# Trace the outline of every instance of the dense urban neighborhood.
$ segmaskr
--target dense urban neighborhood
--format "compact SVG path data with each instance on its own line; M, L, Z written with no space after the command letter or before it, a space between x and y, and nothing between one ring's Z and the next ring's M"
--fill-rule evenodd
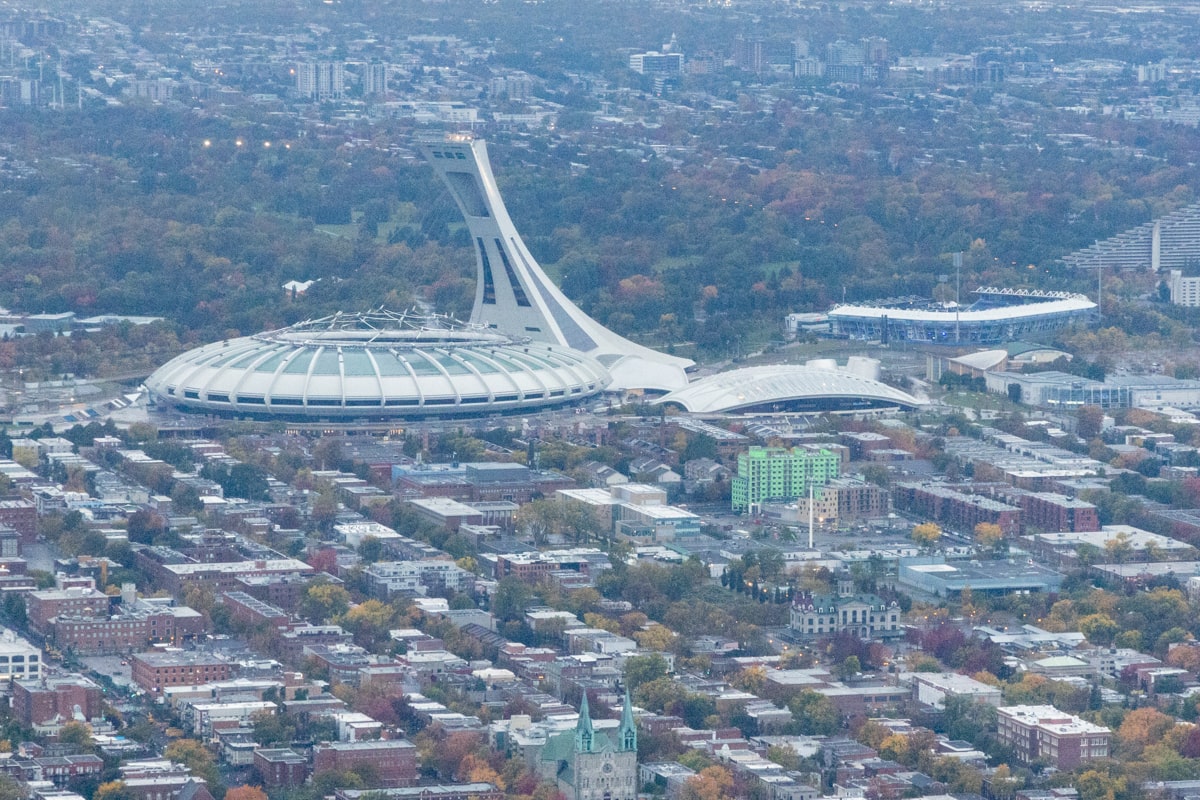
M738 1L270 0L207 3L0 2L0 800L819 800L1186 800L1200 795L1200 112L1195 6Z

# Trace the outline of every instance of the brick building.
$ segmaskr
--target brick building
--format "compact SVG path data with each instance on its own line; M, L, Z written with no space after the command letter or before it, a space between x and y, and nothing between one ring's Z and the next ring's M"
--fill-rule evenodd
M31 592L26 595L26 610L29 627L33 632L45 635L49 630L49 621L56 617L68 615L94 617L102 614L106 617L110 610L112 599L91 586L66 589L54 589Z
M1111 729L1093 724L1048 705L1038 706L1023 705L997 708L997 735L1001 744L1012 747L1018 760L1026 764L1042 761L1059 770L1069 771L1088 761L1107 758L1110 753Z
M291 612L296 612L314 576L312 573L286 573L284 574L241 576L236 582L235 590L243 592L261 601ZM329 580L328 576L322 579Z
M989 523L998 525L1006 536L1012 537L1020 533L1022 526L1022 508L981 495L970 493L968 486L952 487L939 484L899 483L893 486L893 498L896 508L934 520L960 532L970 533L978 523Z
M289 748L272 748L270 749L257 749L254 753L254 764L264 787L269 789L301 786L307 779L309 772L308 758Z
M144 548L138 553L137 565L152 576L156 585L179 598L193 587L204 587L218 593L233 591L245 591L253 596L258 596L248 588L253 579L266 579L292 577L313 578L318 572L305 562L289 558L235 561L197 562L166 548ZM259 596L263 601L279 605L275 600Z
M233 664L204 653L178 652L153 652L134 654L131 659L133 681L147 692L160 695L164 687L171 686L191 686L230 679L233 674Z
M381 787L409 786L416 782L418 773L416 748L410 741L402 740L377 740L358 742L341 742L318 745L313 748L313 775L333 770L338 771L350 770L359 765L368 764L374 769Z
M334 795L334 800L361 800L368 795L376 800L504 800L506 793L491 783L480 782L454 783L408 787L396 787L384 790L374 789L336 789Z
M604 552L595 548L574 548L561 550L499 554L494 560L494 575L497 580L511 575L526 581L535 582L553 572L564 571L571 571L593 576L605 569L611 568L611 563Z
M1101 529L1097 507L1090 503L1063 495L1048 493L1034 493L1021 498L1020 504L1025 512L1025 524L1047 531L1082 532L1097 531Z
M343 645L351 644L353 636L338 625L313 625L304 623L295 626L279 635L278 640L281 658L289 663L300 664L305 658L305 649L310 647Z
M841 520L852 519L866 519L884 517L890 510L890 496L884 488L874 484L847 478L833 478L821 491L827 496L831 493L836 496L837 506L837 518Z
M221 595L221 601L229 610L232 619L247 626L254 627L264 624L274 628L286 627L290 622L290 615L282 609L260 600L242 591L232 591Z
M99 778L104 768L104 761L96 755L43 756L27 759L13 759L9 771L14 772L26 781L49 781L60 787L78 779L91 778Z
M69 650L78 655L96 655L134 652L155 644L165 643L177 646L194 641L209 633L209 625L203 615L187 606L165 606L152 603L138 603L131 606L119 606L120 612L112 615L82 613L77 615L67 614L51 618L45 625L46 641L63 650Z
M80 716L85 720L99 719L102 715L102 693L100 687L88 678L82 676L45 677L39 680L15 680L13 684L12 705L14 716L23 724L32 728L40 734L50 734L56 732L60 726Z
M6 525L16 530L20 535L22 544L31 544L36 541L37 533L37 510L35 504L22 498L2 498L0 502L0 524Z
M1023 525L1046 532L1088 532L1101 530L1097 507L1092 504L1066 495L1047 492L1035 492L1002 487L992 492L997 498L1021 508L1023 515Z

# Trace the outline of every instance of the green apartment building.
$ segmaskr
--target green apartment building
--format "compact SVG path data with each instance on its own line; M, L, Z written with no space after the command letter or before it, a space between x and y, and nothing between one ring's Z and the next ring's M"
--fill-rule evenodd
M737 474L732 481L732 509L737 512L743 512L757 507L767 501L793 501L807 494L811 483L821 487L840 474L840 455L827 449L767 447L752 447L738 456Z

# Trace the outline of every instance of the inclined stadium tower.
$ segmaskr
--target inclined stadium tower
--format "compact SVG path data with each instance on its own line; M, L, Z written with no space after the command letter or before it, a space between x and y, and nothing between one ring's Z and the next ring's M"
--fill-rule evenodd
M594 320L572 303L543 271L522 240L507 211L491 168L485 141L464 135L450 135L443 139L419 141L420 150L448 187L468 226L476 255L477 279L475 298L470 322L509 334L580 351L602 362L612 376L611 390L644 390L671 391L688 385L687 369L695 364L690 360L665 354L624 339Z

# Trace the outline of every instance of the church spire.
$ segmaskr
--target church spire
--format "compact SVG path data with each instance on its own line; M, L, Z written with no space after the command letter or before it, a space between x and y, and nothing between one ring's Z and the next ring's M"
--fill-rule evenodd
M626 686L620 727L618 733L621 751L637 751L637 727L633 715L632 706L628 688Z
M583 692L579 715L575 733L575 740L576 752L592 752L594 748L594 730L591 718L587 692L585 688Z

